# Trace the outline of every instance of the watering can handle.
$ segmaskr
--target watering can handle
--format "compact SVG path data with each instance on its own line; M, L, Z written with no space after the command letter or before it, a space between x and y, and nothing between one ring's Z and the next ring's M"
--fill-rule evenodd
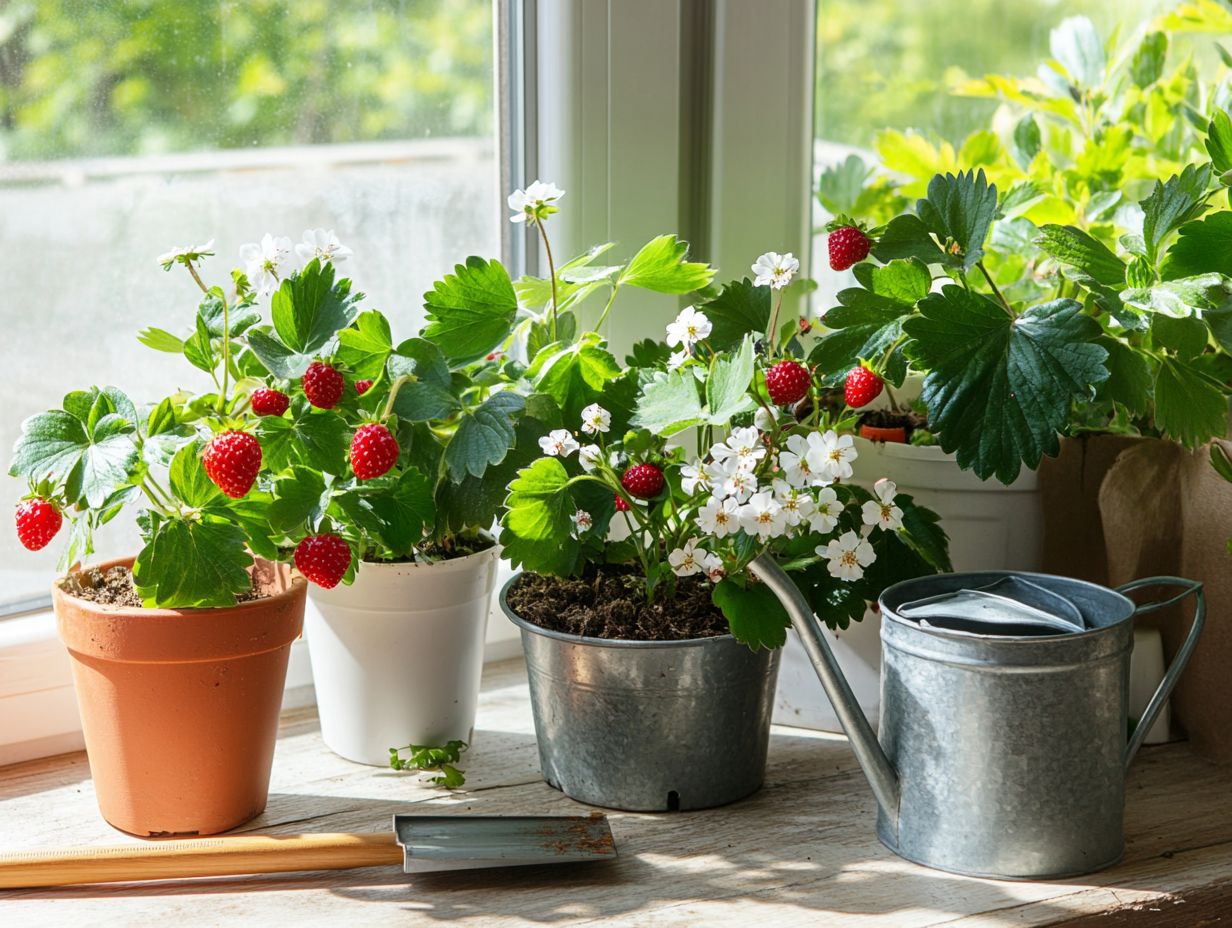
M1152 586L1166 586L1183 587L1182 591L1165 600L1137 606L1133 615L1142 615L1174 604L1193 594L1196 601L1191 625L1185 640L1172 661L1133 732L1125 751L1124 766L1128 768L1178 681L1194 650L1205 619L1205 597L1202 583L1175 577L1148 577L1127 583L1116 588L1118 592L1127 593L1140 588Z

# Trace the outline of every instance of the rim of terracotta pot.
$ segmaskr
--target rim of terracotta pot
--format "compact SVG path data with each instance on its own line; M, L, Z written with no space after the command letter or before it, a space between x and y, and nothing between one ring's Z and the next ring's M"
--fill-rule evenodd
M113 614L135 613L153 618L194 617L218 613L230 614L258 609L276 602L295 598L298 591L307 588L307 580L288 565L254 557L254 563L270 564L277 570L281 568L285 573L289 581L287 588L269 596L230 606L176 609L153 607L122 606L97 602L74 595L63 587L70 575L92 570L105 571L116 566L131 568L136 556L127 556L75 568L53 581L51 589L53 600L60 599L70 601L85 611Z
M501 588L499 598L501 609L510 620L522 630L546 637L570 643L618 649L637 649L707 647L714 647L738 642L730 632L719 635L696 638L662 640L611 639L577 635L544 628L528 621L516 613L506 600L512 587L526 572L518 571Z
M906 426L882 427L862 425L859 428L859 436L865 440L874 441L890 444L908 444Z

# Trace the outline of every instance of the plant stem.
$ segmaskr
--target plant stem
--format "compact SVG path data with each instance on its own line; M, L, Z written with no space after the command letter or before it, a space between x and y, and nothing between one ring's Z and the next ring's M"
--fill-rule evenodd
M390 392L380 418L383 420L388 418L392 411L397 394L403 385L411 380L411 375L404 374L395 379L390 388Z
M201 289L203 293L209 294L208 288L204 283L198 273L191 261L186 261L185 264L191 276Z
M558 309L557 286L553 257L545 227L541 220L536 220L536 225L539 230L544 247L549 269L552 300L550 333L552 342L557 341L557 319Z
M975 264L979 269L993 292L1003 307L1010 316L1016 318L1015 314L1005 298L994 282L992 277L981 260Z
M784 296L784 291L780 289L778 295L778 299L771 316L767 337L769 349L768 356L773 357L777 349L777 328L778 320Z
M230 337L229 317L230 307L228 301L223 299L223 340L222 344L223 358L223 375L219 406L219 412L225 415L227 410L227 396L229 388L230 358L231 336Z
M606 319L613 304L618 288L618 284L613 283L611 293L603 311L597 321L594 327L596 331L600 329Z

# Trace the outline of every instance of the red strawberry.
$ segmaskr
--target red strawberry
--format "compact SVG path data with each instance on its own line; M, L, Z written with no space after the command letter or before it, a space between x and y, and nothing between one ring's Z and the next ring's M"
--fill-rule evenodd
M870 403L880 395L884 387L884 382L881 377L871 370L862 366L854 368L847 374L844 387L844 396L846 404L853 409L857 409Z
M351 459L352 467L358 479L369 480L382 476L390 470L397 461L400 451L398 443L388 428L381 424L367 424L362 426L354 433L351 444Z
M628 512L631 508L630 504L626 501L624 497L619 494L614 494L615 504L615 508L617 512Z
M370 379L355 380L354 386L357 394L362 395L366 393L372 386L374 381Z
M867 257L870 251L871 241L865 233L855 226L842 226L831 231L828 237L829 262L832 269L836 271L846 270Z
M310 403L317 408L330 409L337 405L342 396L344 381L342 375L330 365L318 361L310 364L302 379L302 387Z
M278 390L270 388L259 388L253 392L251 399L251 407L254 413L259 416L282 416L289 407L290 399L286 394Z
M245 496L255 483L262 461L262 449L257 439L248 433L236 430L227 430L213 437L207 445L203 454L203 465L207 475L227 496L236 499Z
M621 477L621 485L632 496L644 499L653 498L663 490L665 483L663 473L657 466L650 464L638 464L627 469Z
M338 536L331 533L306 537L298 543L294 553L295 567L310 581L325 589L332 589L339 583L350 567L352 555L349 545Z
M62 515L53 503L40 497L23 500L17 507L15 517L17 536L22 545L29 550L38 551L45 547L59 531L63 523Z
M807 368L794 360L784 360L777 363L767 371L765 379L767 390L773 402L777 405L783 406L796 403L807 395L811 384L811 377Z

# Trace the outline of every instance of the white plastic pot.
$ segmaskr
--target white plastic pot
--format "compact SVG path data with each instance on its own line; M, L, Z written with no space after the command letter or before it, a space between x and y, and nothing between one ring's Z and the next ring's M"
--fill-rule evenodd
M440 745L455 739L471 742L481 677L486 627L496 580L499 548L495 546L465 557L428 564L361 562L353 585L326 590L310 586L310 596L317 609L308 609L305 622L323 740L330 749L349 760L376 766L389 766L389 749L409 744Z
M1025 469L1009 487L993 479L981 482L972 472L961 470L952 456L937 447L873 442L857 437L854 442L858 452L852 482L869 488L883 476L895 481L899 493L910 495L916 503L937 512L949 537L951 558L955 571L1008 569L1031 570L1039 569L1043 530L1043 513L1037 474ZM776 723L827 731L842 730L798 639L790 632L782 660L774 719ZM837 634L827 631L826 636L867 718L878 719L880 692L880 615L869 610L862 621Z

